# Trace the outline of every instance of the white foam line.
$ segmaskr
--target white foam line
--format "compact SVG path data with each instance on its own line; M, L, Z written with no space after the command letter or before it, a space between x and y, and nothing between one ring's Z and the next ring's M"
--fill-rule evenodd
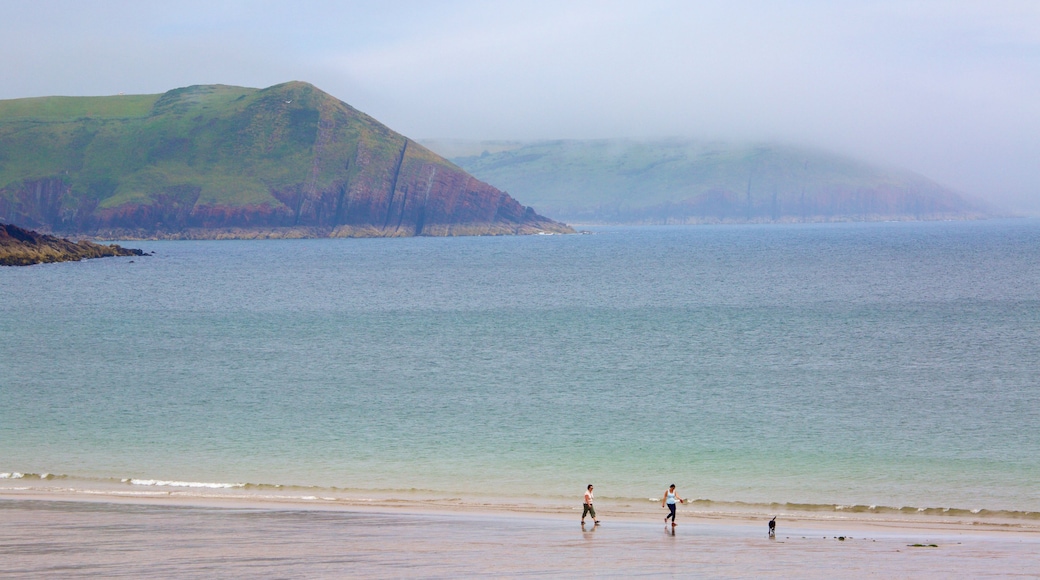
M172 494L167 491L107 491L80 489L69 489L68 491L90 495L96 495L122 497L130 496L131 497L166 497Z
M241 488L247 484L235 483L220 483L200 482L178 481L143 479L124 479L123 482L133 485L170 487L204 488L217 489L222 489Z

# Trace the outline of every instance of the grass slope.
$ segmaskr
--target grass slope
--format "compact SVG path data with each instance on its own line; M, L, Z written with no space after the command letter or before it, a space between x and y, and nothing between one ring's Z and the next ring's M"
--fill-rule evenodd
M597 140L593 141L492 142L426 141L427 146L452 157L453 161L473 175L525 200L538 210L559 219L582 222L635 223L673 223L747 221L822 221L892 219L931 219L980 216L982 209L950 190L912 172L880 168L839 155L792 146L768 144L738 144L676 140L640 141Z
M377 146L386 133L374 120L334 100L306 83L288 83L262 90L218 85L186 87L163 94L132 97L52 97L0 102L0 188L10 188L24 181L59 175L73 191L106 209L128 203L149 203L159 196L179 196L196 187L200 190L198 202L236 206L279 203L269 191L312 177L312 149L318 129L319 109L339 108L354 118L348 129L368 144ZM320 167L314 177L317 182L330 182L338 172L328 167Z
M304 82L291 82L263 89L216 85L192 86L157 95L98 97L50 97L0 101L0 208L46 205L45 197L61 198L50 221L61 221L97 211L148 206L171 208L210 206L225 208L285 208L286 198L278 199L279 192L298 200L353 182L371 190L390 179L381 174L357 177L386 160L398 160L408 140L361 112ZM456 166L413 142L408 148L408 160L461 172ZM60 230L60 225L41 220L42 225Z
M61 121L86 117L95 118L122 118L145 117L150 113L155 101L162 95L120 95L105 97L45 97L4 100L0 101L0 120Z

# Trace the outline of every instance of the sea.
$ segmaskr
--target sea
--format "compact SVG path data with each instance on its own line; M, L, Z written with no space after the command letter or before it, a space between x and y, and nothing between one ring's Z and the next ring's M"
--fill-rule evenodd
M220 492L308 498L430 498L468 503L515 502L577 504L587 484L595 484L597 499L657 503L670 483L698 509L944 515L1040 520L1040 220L587 228L586 235L438 238L123 242L153 255L0 269L0 489L102 494Z

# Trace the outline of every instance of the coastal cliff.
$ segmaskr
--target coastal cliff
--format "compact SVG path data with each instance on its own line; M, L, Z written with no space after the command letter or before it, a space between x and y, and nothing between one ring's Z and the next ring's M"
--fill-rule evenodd
M113 256L144 256L143 250L124 248L118 245L101 245L86 241L73 242L69 240L26 230L12 225L0 223L0 266L22 266L43 263L70 261Z
M429 141L425 144L447 157L472 174L521 197L541 210L573 223L600 224L785 223L977 219L999 215L998 211L912 171L879 166L830 151L773 143L735 143L671 139L637 141L617 140L506 142Z
M382 237L570 233L570 227L544 217L415 142L307 83L291 82L261 90L220 85L192 86L157 95L97 97L54 97L0 101L0 220L51 232L118 239L161 238Z

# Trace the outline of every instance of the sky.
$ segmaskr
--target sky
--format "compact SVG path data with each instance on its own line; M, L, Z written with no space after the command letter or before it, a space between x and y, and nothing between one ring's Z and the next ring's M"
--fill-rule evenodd
M412 138L510 140L667 137L782 142L828 149L876 163L913 170L964 193L1019 212L1040 215L1040 2L1035 0L683 1L435 1L222 1L0 0L0 99L40 96L157 93L186 85L218 83L262 88L291 80L307 81Z

